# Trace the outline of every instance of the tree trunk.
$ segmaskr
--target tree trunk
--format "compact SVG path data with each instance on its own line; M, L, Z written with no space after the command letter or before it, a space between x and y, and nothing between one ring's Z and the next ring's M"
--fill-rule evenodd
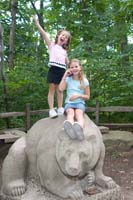
M116 1L114 8L114 14L115 24L115 28L117 31L115 36L117 40L118 44L118 48L117 48L120 54L121 54L121 58L120 63L122 67L126 68L130 64L129 61L128 43L127 40L127 28L125 16L125 12L123 12L120 8L120 4L119 0L118 2Z
M6 84L7 80L6 82L6 76L4 70L4 52L3 37L3 30L1 24L0 25L0 61L1 59L0 66L0 70L3 83L3 87L4 95L5 99L4 97L5 103L5 108L6 112L9 112L10 107L9 105L9 101L8 92ZM9 127L9 119L6 119L6 123L8 129Z
M11 0L11 14L12 20L10 33L9 46L9 68L12 70L14 67L14 48L15 50L14 45L15 32L16 28L16 20L17 4L17 0Z

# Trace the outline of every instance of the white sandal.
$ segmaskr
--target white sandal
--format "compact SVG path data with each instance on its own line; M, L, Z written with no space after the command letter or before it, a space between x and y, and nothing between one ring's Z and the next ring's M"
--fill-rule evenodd
M64 129L67 135L72 139L76 139L76 135L74 129L73 131L73 126L70 121L66 120L64 122Z
M74 130L77 137L77 139L82 140L84 140L85 139L83 131L83 129L78 122L74 122L73 127Z

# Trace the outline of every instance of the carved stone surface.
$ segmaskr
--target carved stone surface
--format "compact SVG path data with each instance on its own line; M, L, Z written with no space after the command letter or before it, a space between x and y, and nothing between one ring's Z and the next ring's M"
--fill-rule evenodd
M17 140L11 147L8 154L3 163L2 174L2 179L1 198L6 199L33 200L37 199L39 200L62 199L67 198L77 200L77 199L94 200L98 200L102 199L107 200L117 200L121 199L120 187L113 181L111 177L108 177L103 174L103 168L105 152L102 136L97 126L85 115L85 126L84 130L85 138L82 142L76 139L72 139L64 133L63 124L66 116L61 116L55 119L46 118L40 120L32 126L27 135ZM86 192L84 192L93 186L99 191L92 195Z

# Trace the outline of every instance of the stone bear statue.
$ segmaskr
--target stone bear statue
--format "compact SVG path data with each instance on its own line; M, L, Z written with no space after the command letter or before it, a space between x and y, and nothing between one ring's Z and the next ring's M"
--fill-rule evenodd
M87 115L84 116L85 124L84 131L85 139L81 141L75 139L71 139L65 132L63 128L63 123L65 119L65 116L59 116L58 118L52 119L48 118L42 119L35 123L28 132L25 137L18 139L11 147L3 163L2 172L2 186L1 190L3 194L13 198L23 195L26 191L26 179L28 175L34 177L38 176L41 186L45 188L50 192L62 198L79 199L83 197L83 189L81 184L91 171L94 176L92 179L94 183L102 187L112 188L116 188L116 183L111 179L113 178L108 177L103 174L103 168L105 152L105 149L102 137L98 127L93 123Z

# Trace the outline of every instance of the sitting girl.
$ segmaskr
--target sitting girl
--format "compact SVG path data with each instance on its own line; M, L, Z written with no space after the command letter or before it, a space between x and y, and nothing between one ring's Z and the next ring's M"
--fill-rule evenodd
M67 90L67 96L65 101L65 105L64 109L67 116L67 120L64 121L64 129L67 134L73 139L78 138L79 140L83 140L84 138L83 130L84 124L84 123L85 101L89 100L90 96L90 94L89 81L88 81L83 73L82 66L79 60L77 59L72 59L69 64L69 66L64 75L59 85L59 90L62 91Z

